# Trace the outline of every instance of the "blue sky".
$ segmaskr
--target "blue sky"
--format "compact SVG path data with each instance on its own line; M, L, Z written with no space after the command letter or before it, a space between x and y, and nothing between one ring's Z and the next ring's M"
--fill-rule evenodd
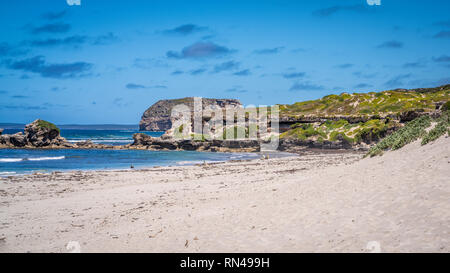
M380 91L397 88L430 87L450 83L450 1L381 0L381 5L369 6L366 0L280 1L249 0L233 1L121 1L81 0L81 6L69 6L65 0L39 1L19 0L11 1L1 0L0 21L0 122L27 123L39 117L60 124L95 124L104 123L137 124L146 108L158 100L192 96L219 98L238 98L245 105L267 105L315 99L331 93Z

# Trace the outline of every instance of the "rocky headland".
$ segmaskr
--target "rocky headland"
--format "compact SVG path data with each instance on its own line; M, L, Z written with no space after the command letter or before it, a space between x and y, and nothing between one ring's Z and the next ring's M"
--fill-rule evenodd
M249 126L241 128L235 124L228 125L224 123L222 128L213 128L209 134L203 134L195 132L192 120L182 121L171 119L172 128L166 130L164 135L160 138L153 138L141 133L134 136L134 143L130 146L141 149L152 149L226 151L259 151L260 144L268 141L273 136L279 136L279 143L278 150L295 152L306 148L319 149L338 149L367 150L381 139L403 127L406 123L422 116L438 117L449 108L450 92L450 84L434 88L404 89L391 90L380 92L358 93L342 93L338 95L329 95L317 100L298 102L291 105L279 105L279 133L269 132L265 135L259 135L259 140L252 140L244 138L235 140L226 139L225 131L243 132L243 136L248 136ZM144 119L140 122L151 128L159 126L157 121L170 116L167 112L159 118L154 111L155 123ZM207 113L203 117L202 126L212 118ZM159 101L148 110L158 108ZM247 115L245 122L249 122Z
M404 127L406 123L422 116L439 117L450 108L450 85L437 87L407 90L401 89L377 92L329 95L320 99L295 103L291 105L279 105L279 132L267 131L264 135L258 133L258 139L249 138L249 116L245 116L246 127L225 123L225 115L223 126L210 128L210 133L196 132L193 125L194 109L194 97L172 100L160 100L144 112L140 125L141 131L166 131L162 137L152 137L144 133L133 134L133 143L125 145L115 146L94 143L90 141L71 143L62 137L58 128L50 122L38 120L26 125L24 132L11 135L0 134L0 148L39 148L62 149L114 149L179 150L233 152L259 152L262 144L267 144L274 136L279 138L278 151L299 152L305 149L325 149L368 150L383 138ZM224 110L242 108L241 104L238 100L226 99L204 99L202 101L202 126L209 122L212 117L210 110L219 109ZM182 120L171 116L172 107L180 104L188 105L188 118ZM227 132L236 135L241 132L241 138L233 139Z
M172 128L173 121L171 118L171 112L173 107L182 104L186 105L192 112L194 108L194 97L188 97L186 98L175 99L167 100L161 100L157 102L147 109L143 114L140 122L139 127L141 131L166 131ZM230 99L220 99L202 98L202 109L218 107L222 108L231 107L236 107L241 106L240 100Z

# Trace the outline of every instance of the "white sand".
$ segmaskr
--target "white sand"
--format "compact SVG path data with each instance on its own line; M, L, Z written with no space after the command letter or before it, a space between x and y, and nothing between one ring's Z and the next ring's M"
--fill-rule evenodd
M379 242L382 252L450 252L450 138L442 138L434 143L423 146L416 142L398 151L389 152L381 157L359 160L362 155L340 154L310 155L301 157L220 164L216 165L155 168L143 171L85 172L35 176L26 176L0 180L0 252L67 252L66 246L69 241L80 242L82 252L308 252L368 252L367 244L372 241Z

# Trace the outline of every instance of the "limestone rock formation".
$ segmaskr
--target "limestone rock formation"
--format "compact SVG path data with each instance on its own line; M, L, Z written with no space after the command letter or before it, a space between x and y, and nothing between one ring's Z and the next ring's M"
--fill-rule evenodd
M180 150L226 152L256 152L260 151L260 141L256 140L241 140L237 141L223 140L198 141L190 139L180 139L170 138L152 137L142 133L138 133L133 135L134 142L128 148L137 149L162 150Z
M139 126L141 131L166 131L172 128L171 112L173 107L180 104L183 104L187 106L193 111L194 105L194 97L189 97L185 98L168 100L161 100L154 104L143 113ZM232 99L220 99L202 98L202 108L204 109L210 107L219 107L223 108L228 107L236 107L241 105L240 100Z
M21 132L11 135L0 135L0 145L8 146L13 147L43 147L56 146L71 145L64 138L60 136L60 130L53 124L49 122L42 120L38 119L31 123L26 125L23 133Z

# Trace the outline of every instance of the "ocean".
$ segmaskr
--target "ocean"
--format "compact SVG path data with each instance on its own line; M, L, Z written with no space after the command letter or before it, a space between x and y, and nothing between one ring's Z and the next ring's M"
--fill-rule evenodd
M185 151L158 151L136 150L103 150L95 149L91 150L75 149L0 149L0 176L5 176L38 172L84 170L130 169L130 165L136 168L142 168L156 166L185 165L189 165L206 162L218 162L232 160L258 158L260 155L253 153L229 153L207 152ZM61 129L61 136L65 137L69 142L75 142L91 140L95 143L114 145L124 145L133 142L132 135L139 130L71 129ZM22 131L21 129L5 129L4 134L11 134ZM157 137L162 135L162 132L143 132L149 135Z

